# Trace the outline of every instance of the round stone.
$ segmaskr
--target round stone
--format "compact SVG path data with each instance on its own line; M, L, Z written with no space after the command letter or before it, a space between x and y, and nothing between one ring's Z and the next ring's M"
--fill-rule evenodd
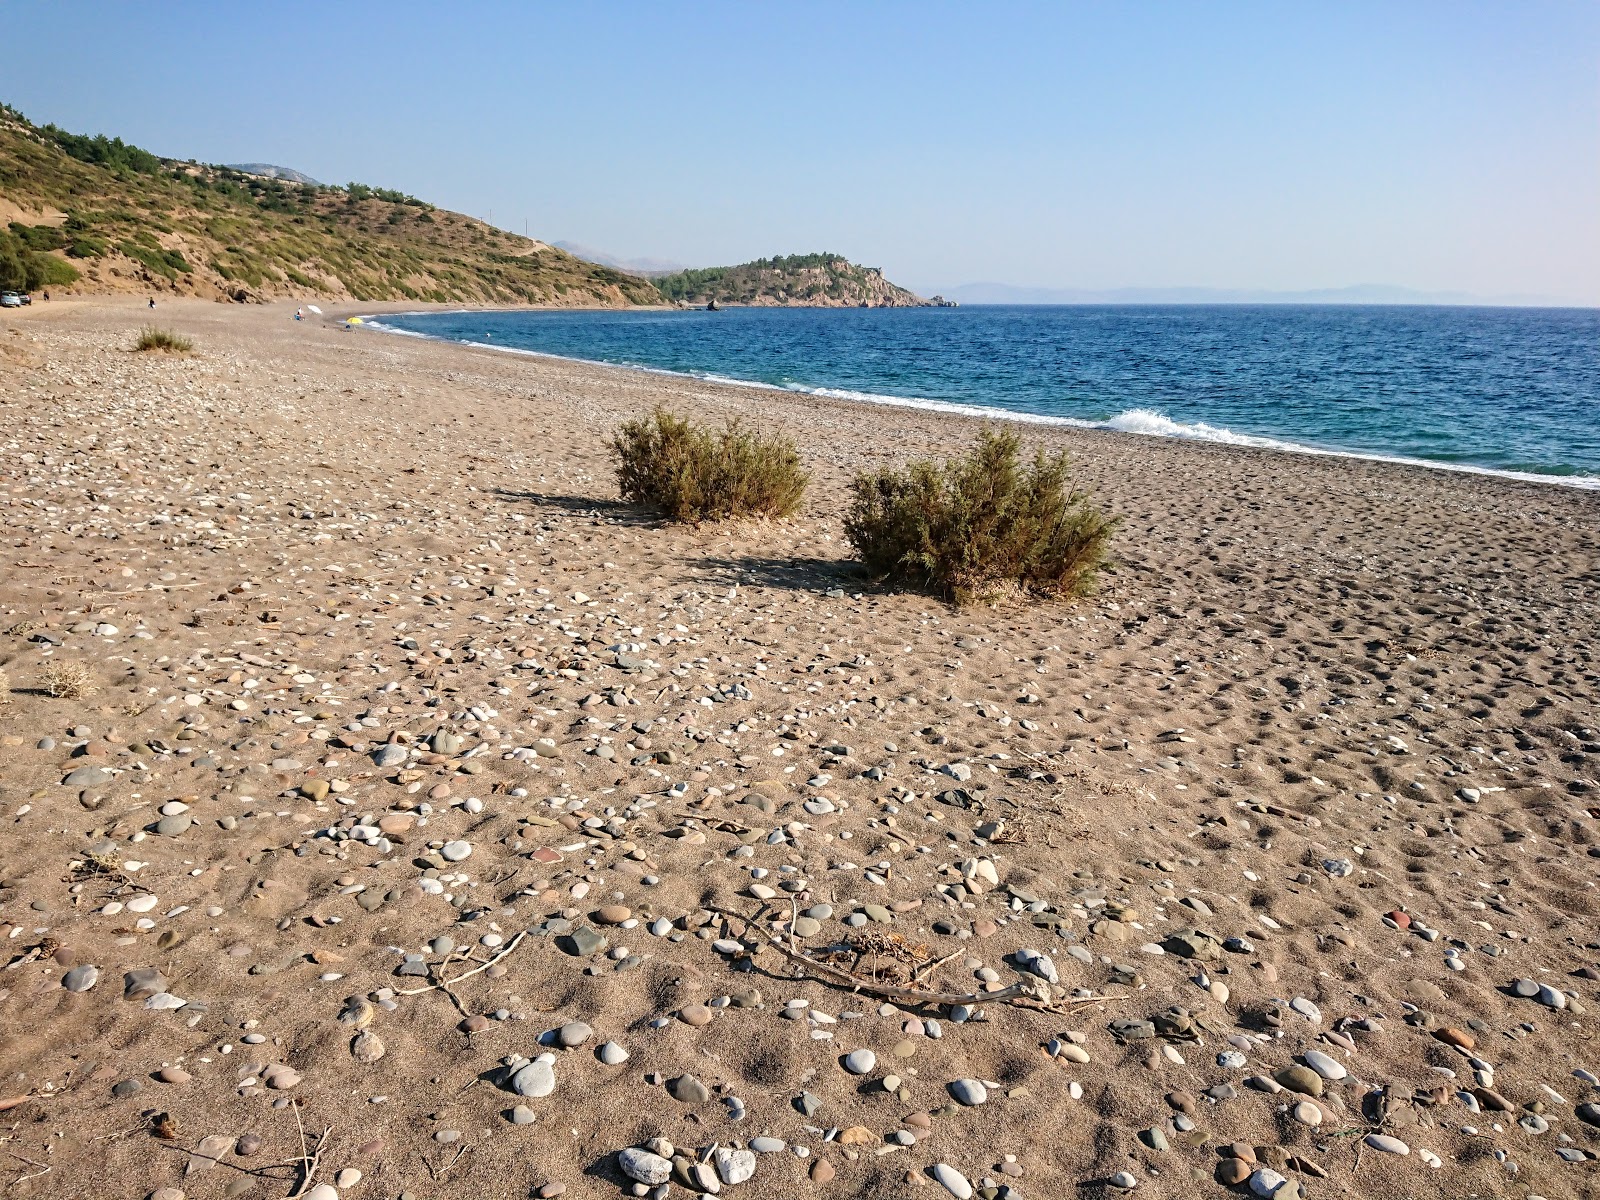
M1262 1167L1251 1173L1248 1178L1248 1186L1253 1194L1260 1197L1274 1197L1279 1190L1284 1188L1287 1182L1286 1178L1277 1172L1268 1168Z
M874 1052L868 1049L859 1049L846 1055L843 1060L843 1065L846 1070L855 1075L864 1075L872 1071L876 1065L876 1056Z
M968 1106L982 1105L988 1098L987 1088L979 1080L968 1078L958 1078L948 1085L949 1094L960 1104Z
M668 1183L672 1174L672 1163L667 1159L636 1146L618 1152L618 1165L623 1174L637 1183L652 1187Z
M598 1048L598 1058L607 1065L619 1065L629 1059L629 1052L623 1047L613 1041L609 1041Z
M565 1048L574 1048L580 1046L593 1036L593 1029L587 1024L580 1021L575 1021L564 1024L556 1031L558 1043Z
M1309 1096L1320 1097L1323 1091L1323 1078L1311 1068L1297 1064L1281 1070L1275 1074L1274 1079L1284 1088Z
M406 761L408 753L405 747L397 744L385 744L377 749L373 754L372 759L375 765L381 768L398 766Z
M1311 1127L1320 1126L1322 1119L1322 1113L1319 1107L1310 1101L1301 1101L1296 1103L1291 1111L1294 1119L1304 1125Z
M93 987L98 980L99 968L88 963L74 968L66 973L61 984L66 990L79 993L87 991Z
M510 1088L515 1094L528 1098L540 1098L550 1095L554 1090L556 1082L553 1067L554 1059L552 1055L544 1054L518 1068L512 1075L509 1081Z
M440 851L441 857L450 862L459 862L464 860L472 854L472 847L468 842L461 840L454 840L445 843Z
M667 1086L670 1094L681 1103L704 1103L709 1100L710 1093L706 1086L693 1075L683 1075L670 1080Z

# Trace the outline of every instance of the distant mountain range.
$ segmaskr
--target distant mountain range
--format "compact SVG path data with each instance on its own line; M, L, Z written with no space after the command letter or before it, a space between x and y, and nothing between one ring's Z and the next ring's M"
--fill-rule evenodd
M319 181L307 175L289 168L269 164L255 163L245 163L243 164L223 164L230 169L256 176L307 185L321 186Z
M669 275L688 269L687 265L669 260L646 257L634 258L624 258L580 244L558 239L550 244L584 261L648 277Z
M976 283L938 289L924 287L917 289L927 295L937 291L946 297L967 305L1000 304L1124 305L1203 304L1500 305L1559 306L1560 302L1547 297L1529 295L1481 296L1458 292L1431 292L1390 285L1368 284L1298 291L1188 287L1099 289L1026 287L997 283Z

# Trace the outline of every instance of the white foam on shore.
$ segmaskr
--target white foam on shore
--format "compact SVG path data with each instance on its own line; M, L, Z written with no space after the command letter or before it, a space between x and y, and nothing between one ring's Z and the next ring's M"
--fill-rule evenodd
M1149 437L1204 442L1285 453L1395 464L1600 492L1600 476L1542 474L1385 454L1318 447L1260 435L1241 433L1202 422L1180 423L1153 409L1137 408L1118 413L1103 421L1025 412L1009 409L915 397L904 397L834 388L771 384L701 372L680 371L640 364L603 361L472 340L442 337L387 325L379 316L362 317L367 329L531 357L622 369L731 386L801 394L822 398L933 411L988 420L1111 431ZM438 312L387 314L393 316L435 316Z

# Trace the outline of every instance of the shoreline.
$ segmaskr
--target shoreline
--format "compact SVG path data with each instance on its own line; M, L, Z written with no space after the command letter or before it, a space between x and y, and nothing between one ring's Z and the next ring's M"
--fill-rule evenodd
M681 1147L758 1145L749 1197L941 1194L936 1178L1005 1179L1020 1193L1101 1192L1123 1170L1151 1200L1225 1195L1258 1164L1227 1156L1232 1145L1326 1196L1505 1195L1512 1160L1518 1188L1553 1199L1583 1194L1595 1161L1563 1162L1555 1147L1600 1150L1599 1059L1600 496L1512 480L1094 430L1039 427L1028 439L1071 451L1075 481L1123 521L1097 595L1082 602L962 610L864 578L843 539L841 517L853 476L968 443L973 418L501 354L434 339L356 336L273 309L167 303L154 316L196 345L186 357L128 350L149 312L132 303L53 304L1 326L0 667L10 678L0 723L0 931L14 963L0 978L0 1061L23 1155L53 1166L39 1195L212 1195L235 1172L184 1173L194 1155L151 1151L150 1115L167 1113L183 1148L236 1164L294 1162L304 1128L330 1129L320 1172L348 1198L397 1195L446 1173L451 1195L616 1200L619 1151L659 1136ZM713 420L741 415L794 436L813 482L791 520L669 526L618 502L605 434L658 402ZM965 1021L947 1004L894 1003L805 977L741 925L770 894L773 924L816 955L880 932L941 962L928 981L985 1011ZM1466 1100L1472 1042L1509 1114ZM1054 1010L991 999L1016 982L1051 988ZM519 1082L502 1065L550 1054Z
M1368 451L1327 448L1265 435L1243 433L1201 422L1191 424L1174 421L1155 409L1134 407L1101 421L933 399L864 392L842 388L791 386L639 364L609 362L544 351L449 338L383 324L382 317L445 315L469 312L611 312L635 310L596 309L494 308L443 307L432 309L411 309L361 315L369 327L378 332L501 353L660 376L807 397L942 413L985 421L996 420L1032 426L1079 429L1322 458L1347 459L1556 486L1582 491L1600 491L1600 475L1529 472ZM1118 421L1170 426L1175 432L1119 426Z

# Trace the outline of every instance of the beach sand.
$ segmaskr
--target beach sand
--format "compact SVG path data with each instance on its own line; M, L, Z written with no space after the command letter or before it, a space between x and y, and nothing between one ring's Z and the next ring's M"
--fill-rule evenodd
M1115 1195L1118 1171L1151 1198L1226 1195L1216 1176L1275 1168L1314 1196L1587 1196L1597 1181L1596 1049L1600 777L1600 493L1436 470L1069 429L1025 428L1027 438L1072 450L1079 480L1125 520L1099 594L1081 605L969 610L874 586L854 571L839 523L854 472L966 447L978 421L439 344L287 318L293 307L72 300L0 318L0 662L12 690L0 716L0 1163L9 1196L294 1195L301 1140L325 1134L314 1180L349 1198L629 1195L616 1152L660 1136L691 1157L765 1136L752 1179L721 1190L749 1197L948 1195L932 1168L1025 1198ZM603 436L658 401L712 421L735 415L793 434L814 477L803 514L788 523L668 528L617 503ZM836 962L889 973L951 955L925 985L965 995L1040 979L1013 961L1019 949L1050 955L1050 1008L982 1002L971 1020L802 978L744 924L760 908L787 927L793 902L810 953L858 939ZM519 1097L500 1071L505 1056L554 1054L552 1095ZM150 317L194 339L193 356L134 355L126 348ZM81 664L96 690L74 699L44 692L59 664ZM490 961L452 989L392 997ZM953 1101L957 1079L985 1081L983 1104ZM576 1047L541 1046L545 1033L575 1021ZM877 1063L856 1076L840 1060L864 1048Z

